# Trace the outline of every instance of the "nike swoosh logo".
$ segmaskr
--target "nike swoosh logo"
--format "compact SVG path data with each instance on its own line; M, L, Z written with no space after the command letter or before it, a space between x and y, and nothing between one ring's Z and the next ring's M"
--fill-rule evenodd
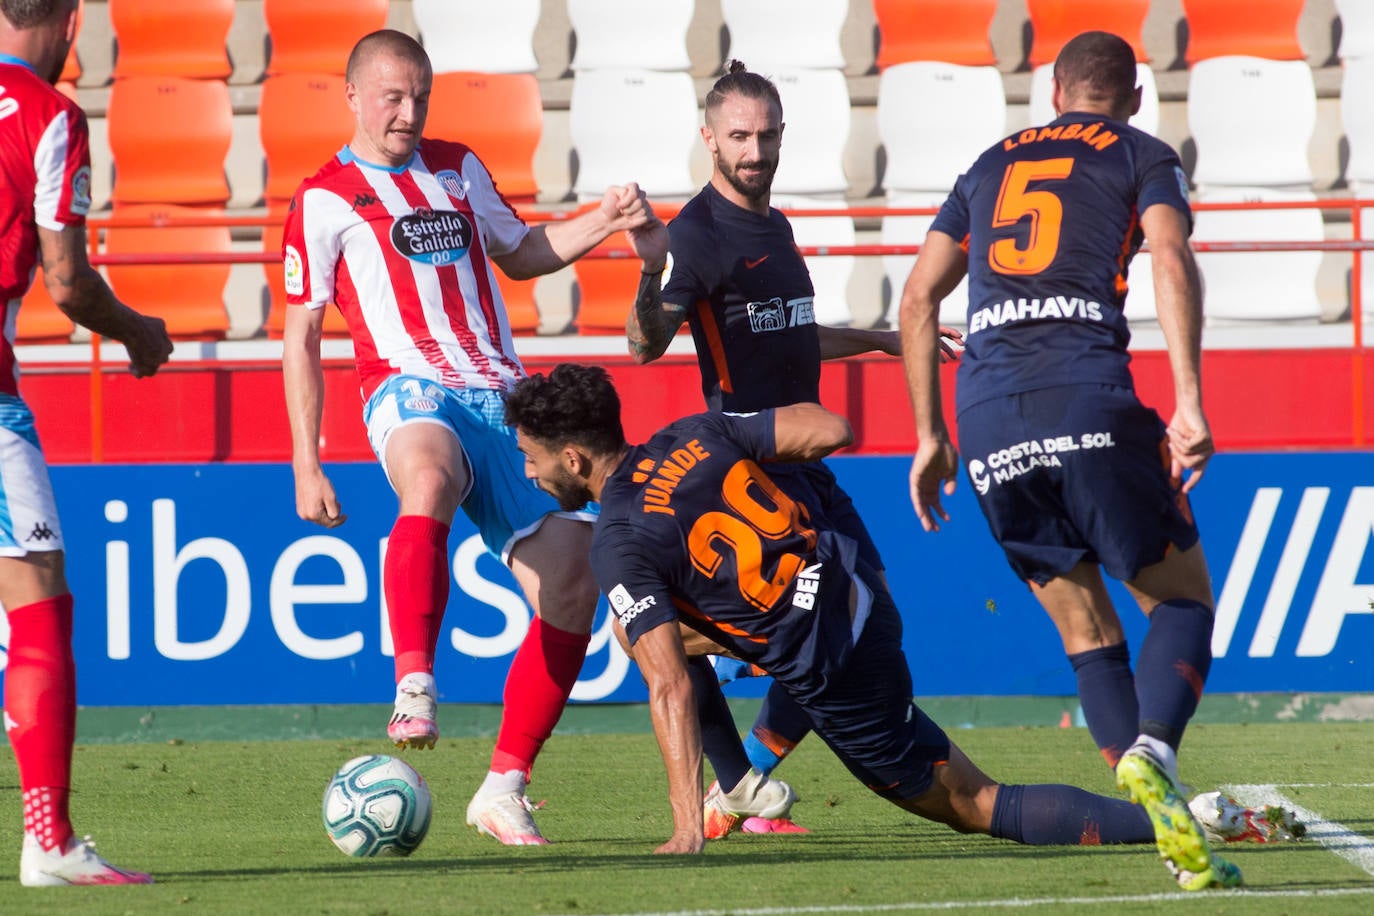
M768 259L769 255L765 255L755 260L745 259L744 262L746 269L754 269Z

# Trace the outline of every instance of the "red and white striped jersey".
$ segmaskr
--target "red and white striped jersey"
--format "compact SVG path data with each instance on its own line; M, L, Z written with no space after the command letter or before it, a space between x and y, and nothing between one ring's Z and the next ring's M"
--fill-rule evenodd
M13 349L18 308L33 279L40 256L37 227L60 231L69 226L82 226L90 206L91 175L86 118L79 107L36 74L28 64L15 57L0 54L0 304L3 332L0 342L0 394L18 395L18 368Z
M490 258L516 250L530 229L500 195L482 162L463 144L423 139L406 167L389 168L360 161L347 147L297 190L285 223L283 253L287 302L317 309L335 301L350 328L364 400L385 378L399 373L429 378L449 387L507 390L525 374L514 352L511 330Z

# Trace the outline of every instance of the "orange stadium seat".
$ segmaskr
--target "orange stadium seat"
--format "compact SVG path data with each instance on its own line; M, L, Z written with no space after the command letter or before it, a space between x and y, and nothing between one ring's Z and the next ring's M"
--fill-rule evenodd
M140 311L163 319L172 338L183 340L218 340L224 337L230 325L223 298L231 267L227 264L130 265L106 267L110 284L118 298ZM105 229L105 254L193 254L227 253L232 249L228 226L180 226L173 224L164 226L112 228ZM221 209L160 205L132 205L115 207L113 216L175 219L179 217L223 215Z
M508 73L447 72L435 74L425 134L432 137L460 142L470 147L488 168L502 194L511 202L534 201L538 188L533 169L534 156L543 131L543 110L539 84L532 73Z
M496 277L513 335L528 336L537 333L540 319L535 296L536 280L513 280L505 276L498 267L495 271Z
M338 75L319 73L291 73L268 77L263 81L258 113L260 138L265 156L267 173L264 197L270 202L285 202L293 195L300 182L317 171L350 140L354 127L354 119L344 99L344 78Z
M23 298L16 319L16 330L15 343L20 344L59 344L68 343L75 329L75 323L59 309L47 292L43 280L43 273L40 266L35 273L32 286Z
M1188 28L1186 59L1189 64L1216 57L1241 55L1280 60L1296 60L1305 58L1296 31L1305 0L1182 0Z
M579 334L588 335L624 334L626 319L633 304L639 281L641 261L632 255L622 258L581 258L573 264L578 290L578 304L574 322ZM665 223L676 216L682 205L677 203L666 204L654 200L654 211ZM618 232L597 248L629 250L630 244L625 232ZM587 204L583 210L598 204Z
M1053 62L1064 45L1077 34L1090 30L1107 31L1120 36L1132 45L1138 63L1148 61L1142 38L1143 26L1151 0L1026 0L1033 33L1033 40L1030 52L1030 65L1034 67Z
M178 77L130 77L114 81L107 110L108 140L116 171L111 201L115 204L143 203L224 204L230 196L224 166L230 145L233 118L228 87L223 80L200 80Z
M264 264L270 303L269 310L264 329L270 339L280 339L283 333L287 306L282 262L280 257L283 238L283 225L287 210L287 201L269 201L269 219L263 230L263 252L276 256L274 260ZM331 305L326 308L323 327L323 335L328 338L349 338L347 326L339 310Z
M117 53L113 74L116 79L132 76L175 76L225 79L232 73L226 42L235 11L235 0L178 0L174 4L161 0L109 0L108 11L117 43Z
M389 0L334 0L326 5L316 0L262 0L271 46L267 69L268 76L291 72L322 72L343 75L350 50L358 39L385 26L388 13Z
M997 7L997 0L872 0L880 38L877 64L880 70L896 63L933 60L970 66L995 65L996 60L989 37L990 26Z

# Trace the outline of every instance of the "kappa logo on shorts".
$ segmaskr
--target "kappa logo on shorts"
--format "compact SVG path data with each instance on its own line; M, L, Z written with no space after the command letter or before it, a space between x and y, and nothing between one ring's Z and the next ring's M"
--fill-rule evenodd
M26 538L26 542L43 542L55 539L56 535L45 522L41 521L34 524L33 530Z

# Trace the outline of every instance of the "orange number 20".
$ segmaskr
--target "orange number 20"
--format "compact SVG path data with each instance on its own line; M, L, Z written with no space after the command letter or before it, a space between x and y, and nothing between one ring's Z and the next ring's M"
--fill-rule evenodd
M1053 192L1044 190L1026 190L1032 181L1068 178L1074 164L1074 159L1066 157L1041 161L1017 161L1007 167L999 193L993 220L993 228L1008 228L1028 216L1030 221L1027 247L1021 249L1014 238L999 239L990 246L988 256L991 269L1003 274L1028 275L1041 273L1054 259L1058 251L1063 213L1062 202Z

